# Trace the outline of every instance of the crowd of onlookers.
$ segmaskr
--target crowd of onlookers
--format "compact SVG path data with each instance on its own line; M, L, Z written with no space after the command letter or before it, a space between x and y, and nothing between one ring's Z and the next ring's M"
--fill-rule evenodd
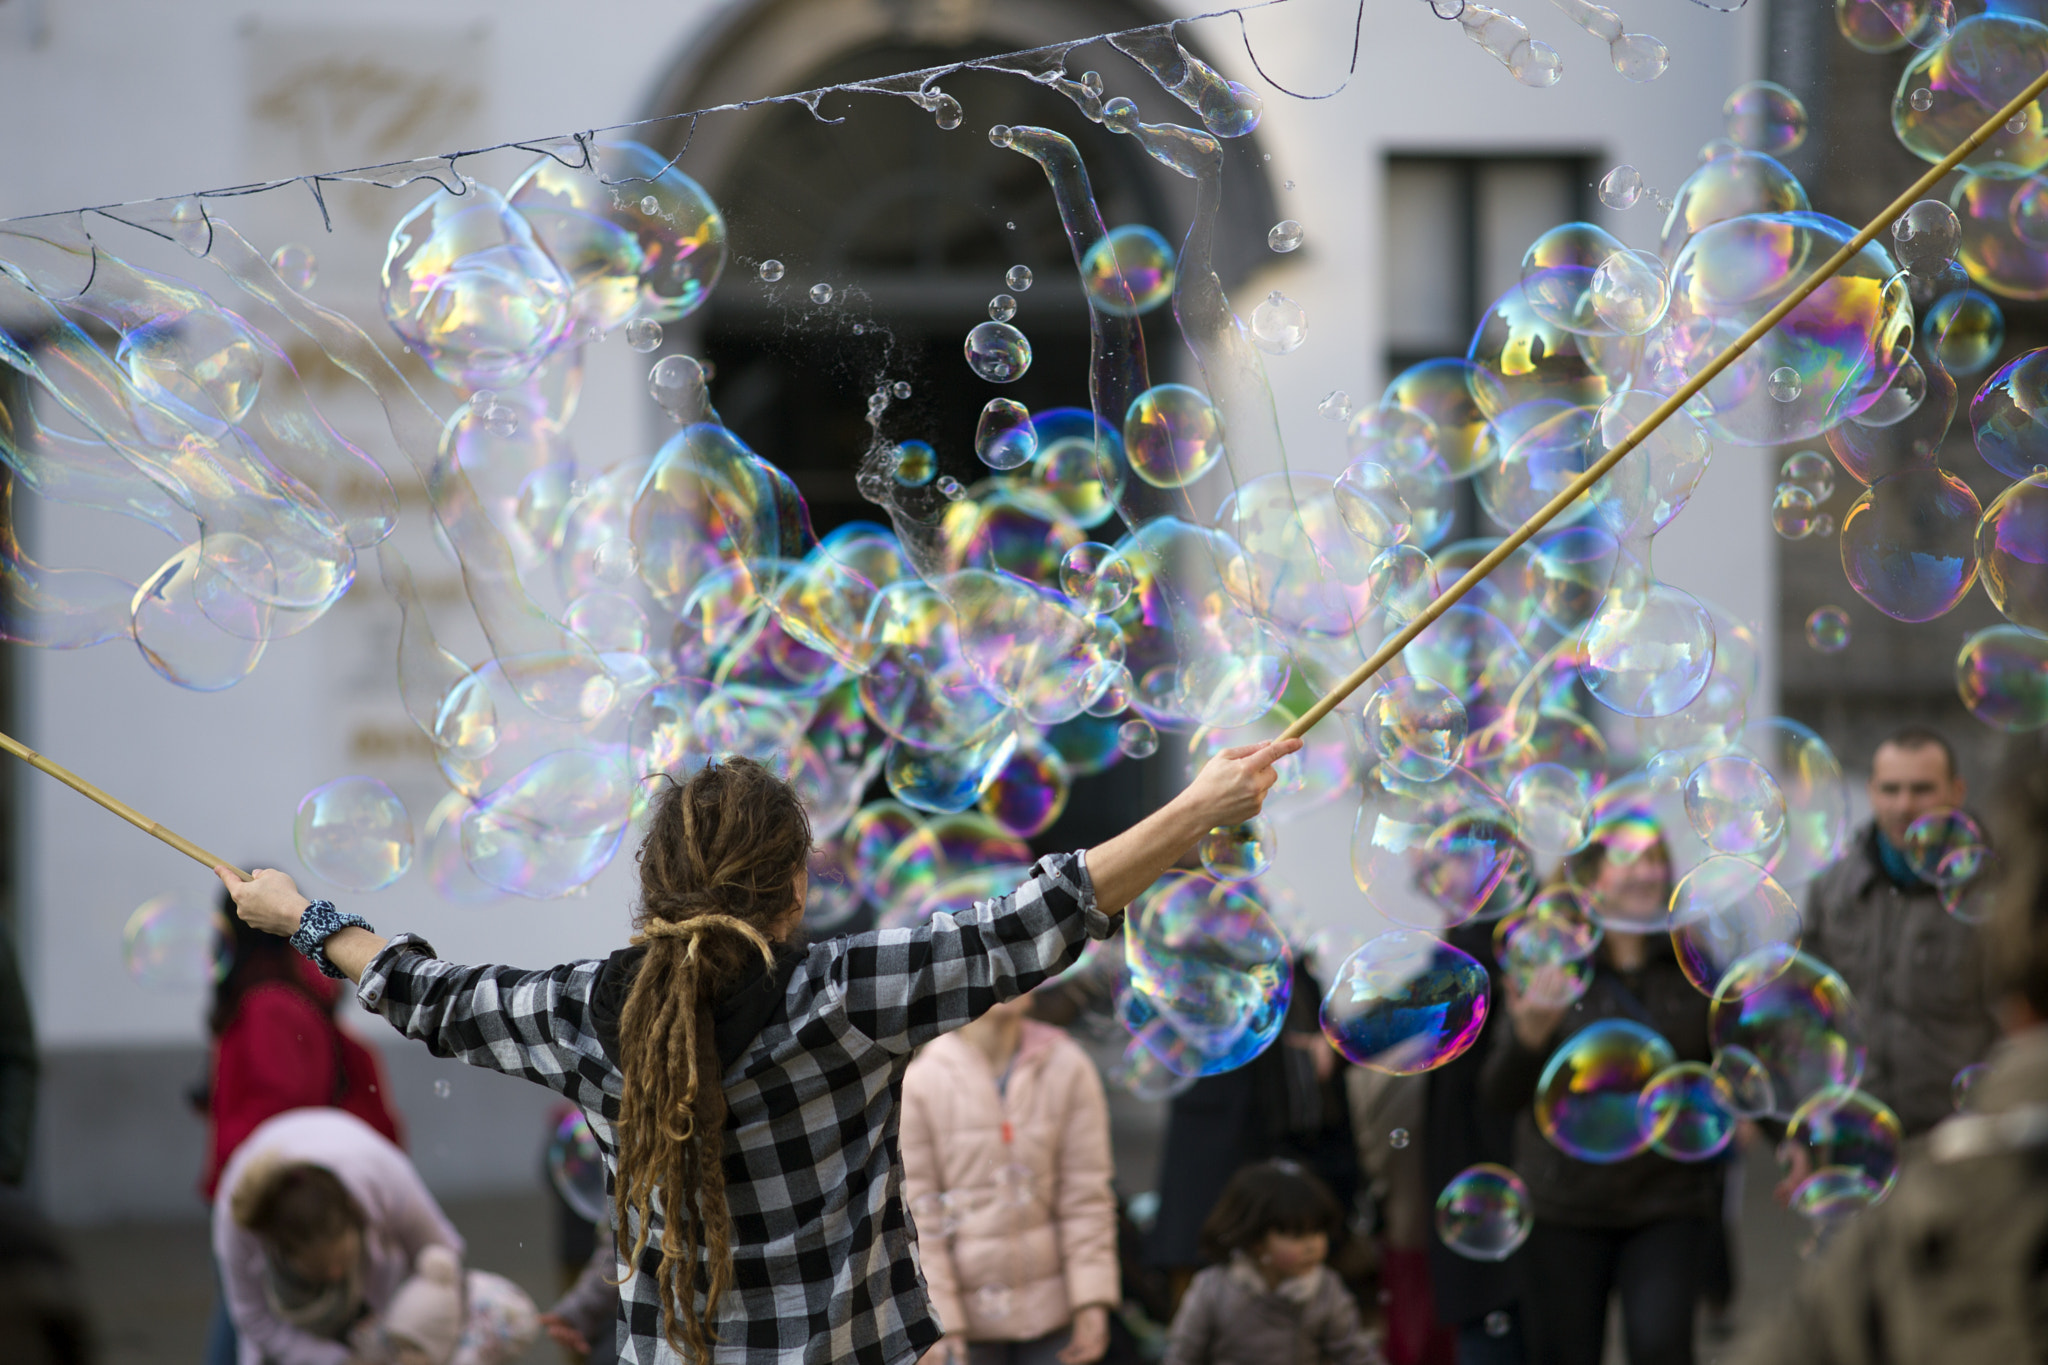
M920 1365L1077 1365L1162 1359L1171 1364L1598 1365L1615 1304L1630 1365L1690 1362L1698 1329L1724 1326L1737 1288L1730 1220L1739 1201L1740 1151L1775 1135L1754 1122L1719 1160L1680 1163L1652 1151L1615 1163L1576 1160L1539 1133L1530 1103L1548 1060L1576 1031L1604 1018L1647 1024L1685 1061L1709 1061L1708 998L1687 979L1657 923L1671 894L1672 860L1661 840L1593 841L1560 868L1608 927L1576 999L1534 989L1495 964L1490 923L1449 931L1491 973L1492 1008L1476 1044L1438 1069L1399 1078L1351 1065L1324 1041L1317 1019L1323 964L1300 958L1280 1036L1246 1066L1184 1085L1170 1099L1157 1179L1141 1201L1118 1197L1106 1088L1087 1050L1065 1026L1102 1007L1099 981L1071 973L924 1045L903 1077L897 1142L922 1273L945 1334ZM1867 1052L1861 1086L1899 1116L1910 1157L1895 1195L1837 1237L1785 1311L1760 1324L1743 1348L1759 1361L2005 1359L2039 1352L2048 1296L2048 899L2038 846L2048 827L2048 764L2023 740L1990 807L2003 878L1988 927L1958 919L1900 851L1908 824L1967 797L1948 743L1917 728L1887 739L1871 759L1870 821L1805 894L1802 947L1841 974L1857 1000ZM602 1229L571 1291L545 1314L510 1281L463 1266L464 1243L408 1161L376 1053L335 1021L340 989L285 944L227 917L235 930L211 1006L205 1171L219 1288L206 1365L488 1365L517 1356L543 1330L571 1354L609 1363L618 1309L613 1239ZM0 1190L0 1361L63 1364L91 1359L91 1333L57 1239L20 1195ZM1521 1248L1500 1262L1461 1258L1434 1231L1435 1197L1458 1172L1483 1161L1512 1167L1526 1186L1534 1226ZM0 1183L20 1183L33 1100L34 1047L12 960L0 956ZM1989 1057L1966 1116L1953 1115L1953 1077Z

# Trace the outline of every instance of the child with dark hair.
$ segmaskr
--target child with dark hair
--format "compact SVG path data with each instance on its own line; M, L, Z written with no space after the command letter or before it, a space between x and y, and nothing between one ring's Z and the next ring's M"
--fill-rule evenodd
M1355 1302L1326 1261L1330 1237L1340 1227L1342 1212L1325 1184L1293 1161L1275 1160L1244 1167L1232 1178L1200 1232L1203 1251L1217 1262L1196 1274L1174 1318L1164 1365L1366 1365L1382 1358L1362 1326Z

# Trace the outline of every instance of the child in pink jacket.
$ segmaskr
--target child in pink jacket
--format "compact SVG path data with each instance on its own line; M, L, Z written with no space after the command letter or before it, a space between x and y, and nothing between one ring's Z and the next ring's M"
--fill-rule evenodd
M1108 1312L1120 1299L1108 1111L1100 1079L1085 1052L1061 1030L1027 1019L1028 999L1021 997L926 1045L904 1076L900 1141L906 1189L927 1285L946 1334L921 1365L1089 1365L1108 1349Z

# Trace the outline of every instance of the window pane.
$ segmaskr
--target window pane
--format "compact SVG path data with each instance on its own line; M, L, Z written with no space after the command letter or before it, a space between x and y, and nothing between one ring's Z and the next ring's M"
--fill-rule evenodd
M1387 169L1386 194L1385 319L1387 348L1395 352L1462 352L1466 343L1464 284L1466 249L1461 187L1464 167L1454 162L1391 161Z
M1556 160L1492 161L1480 166L1476 208L1480 297L1475 306L1484 309L1519 280L1521 259L1538 235L1573 218L1576 197L1572 181L1578 170L1574 162Z

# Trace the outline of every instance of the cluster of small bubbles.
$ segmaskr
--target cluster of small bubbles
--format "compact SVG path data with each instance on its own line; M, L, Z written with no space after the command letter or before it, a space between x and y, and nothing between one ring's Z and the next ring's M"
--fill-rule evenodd
M1151 757L1158 749L1159 737L1156 729L1151 722L1142 717L1135 717L1121 724L1117 733L1117 748L1126 758L1143 759Z
M550 1181L557 1193L580 1218L602 1225L606 1218L608 1200L603 1152L582 1110L573 1110L558 1120L550 1136L544 1159Z
M1633 165L1623 164L1612 168L1600 181L1598 189L1599 198L1606 207L1618 211L1630 209L1640 200L1644 192L1644 182L1641 174Z
M1028 266L1017 264L1009 268L1004 276L1006 285L1013 292L1020 293L1028 291L1033 285L1033 273Z
M834 290L832 284L825 282L819 282L812 285L808 292L808 296L814 305L826 305L831 303L834 297Z
M1266 238L1270 249L1277 253L1291 253L1301 246L1304 234L1302 226L1298 221L1291 219L1283 219L1270 228Z
M1010 383L1022 377L1030 368L1032 351L1029 341L1019 329L1005 322L989 321L978 324L967 335L963 348L967 363L977 376L991 383Z
M628 321L622 331L627 345L631 350L641 353L649 353L660 348L663 340L663 328L659 322L646 318L635 318Z
M1930 884L1941 885L1956 867L1958 850L1983 849L1987 843L1983 830L1967 812L1957 809L1929 811L1910 823L1899 840L1899 850L1920 879Z
M297 244L286 244L276 249L269 258L270 267L289 288L302 292L312 287L317 279L318 265L313 252L307 247Z
M1008 322L1014 317L1017 310L1017 300L1009 294L997 294L991 298L987 311L990 319L997 322Z
M1338 421L1345 421L1352 415L1352 406L1350 396L1344 390L1332 390L1317 404L1316 413L1325 420Z
M388 785L374 778L357 776L338 779L313 789L299 802L293 826L294 845L303 864L321 879L350 891L372 892L396 882L411 865L414 847L414 826L405 806Z
M761 262L757 269L757 275L763 282L770 283L778 282L784 277L785 268L782 262L776 259L768 259Z
M1511 1169L1487 1162L1467 1168L1454 1177L1439 1194L1434 1209L1437 1236L1449 1250L1468 1259L1490 1262L1502 1261L1519 1249L1533 1230L1533 1207L1527 1187ZM1503 1314L1503 1330L1489 1334L1504 1335L1508 1325Z
M194 991L214 983L230 964L221 951L229 932L217 913L203 901L171 893L147 899L132 912L122 930L123 965L132 979L145 986L168 991Z
M1253 311L1251 322L1251 336L1260 349L1270 354L1283 355L1299 349L1306 339L1306 315L1300 305L1275 289Z

